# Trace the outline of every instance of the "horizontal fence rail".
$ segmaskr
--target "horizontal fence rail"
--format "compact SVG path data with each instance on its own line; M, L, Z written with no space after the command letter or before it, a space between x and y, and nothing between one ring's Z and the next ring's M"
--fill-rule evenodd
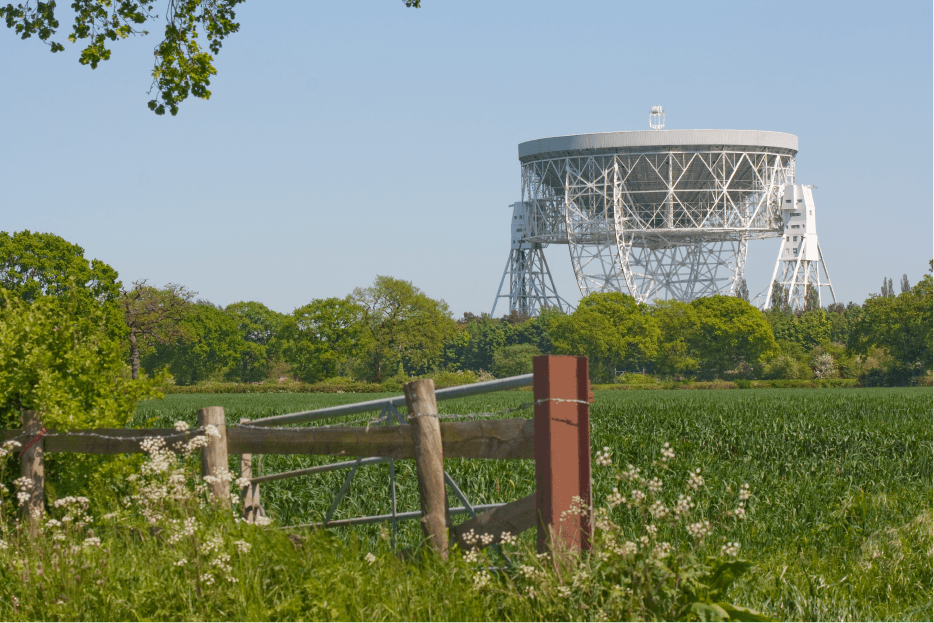
M331 418L380 410L388 406L396 407L405 405L405 395L386 398L313 410L280 415L257 419L250 422L250 426L276 426ZM530 386L533 384L533 374L528 374L437 390L435 394L436 400L447 400L465 397L485 393Z
M410 425L373 427L321 427L270 429L230 427L226 429L227 454L269 454L322 455L408 459L416 457ZM440 423L444 455L451 458L534 459L534 421L515 417L511 419ZM43 437L44 451L51 453L121 454L142 452L140 444L144 438L159 437L168 439L167 448L172 449L173 441L184 441L199 434L196 430L180 433L174 429L93 429L58 433L53 430ZM21 430L5 430L0 436L1 440L24 439L27 435Z

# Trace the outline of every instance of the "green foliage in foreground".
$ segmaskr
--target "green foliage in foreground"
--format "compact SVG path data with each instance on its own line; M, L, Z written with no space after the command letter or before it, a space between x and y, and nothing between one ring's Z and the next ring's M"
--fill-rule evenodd
M42 411L44 425L64 430L86 427L118 427L126 424L140 400L161 395L158 389L160 379L131 380L125 365L120 340L109 333L108 312L102 308L86 305L86 298L75 292L67 292L60 297L40 296L28 303L9 291L0 287L0 424L5 428L21 428L20 410Z
M592 413L593 448L611 447L618 466L651 464L663 443L670 442L684 465L701 467L712 499L722 499L748 481L757 505L730 539L741 543L743 556L755 562L755 568L730 591L730 599L782 619L927 619L931 616L932 396L930 389L795 389L744 391L657 391L599 392ZM345 394L192 395L177 395L141 404L134 422L164 427L181 418L193 422L196 408L221 403L227 410L228 422L375 398ZM473 503L505 502L530 494L534 488L534 464L530 461L447 461L445 466ZM334 472L262 485L265 508L286 525L320 521L345 475ZM387 513L388 467L381 465L362 468L334 518ZM513 391L438 403L442 413L470 413L516 407L531 400L531 392ZM397 462L397 489L400 511L418 509L417 485L411 461ZM263 474L295 469L329 461L318 457L264 457ZM378 526L334 530L341 543L361 542L372 548L381 541ZM594 468L594 500L601 503L617 484L604 469ZM416 522L402 522L401 545L416 544L420 535ZM532 416L529 410L511 416Z
M453 549L446 562L423 546L398 558L384 538L365 554L355 538L346 543L319 531L304 537L270 528L266 517L247 524L207 493L207 485L195 478L195 453L217 430L210 430L185 442L179 457L160 439L146 440L147 461L123 483L128 494L97 520L88 497L62 497L52 503L52 516L39 518L31 525L12 521L13 508L6 499L0 505L0 585L5 587L0 613L4 620L128 620L132 619L265 620L343 619L366 620L504 619L509 620L769 620L760 614L727 601L727 590L751 565L737 557L736 543L720 544L713 536L721 522L694 515L691 499L658 490L658 477L685 477L681 488L706 501L702 477L677 467L667 444L646 474L630 468L618 476L644 492L627 502L617 495L596 511L594 548L586 553L538 554L506 532L495 535L467 534L470 546L483 539L498 539L513 561L508 566L490 567L497 561L486 551ZM735 509L721 514L733 524L741 521L749 491L743 488L736 499L717 500ZM6 442L0 455L8 457L15 443ZM597 462L609 463L610 453L605 450ZM32 482L17 481L17 489L27 490ZM583 509L568 509L573 517Z

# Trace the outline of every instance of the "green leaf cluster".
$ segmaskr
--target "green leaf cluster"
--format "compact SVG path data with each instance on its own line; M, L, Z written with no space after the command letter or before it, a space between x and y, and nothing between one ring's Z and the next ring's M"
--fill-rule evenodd
M210 77L217 74L212 54L218 54L226 37L239 30L234 8L244 0L165 0L163 15L166 21L163 40L155 46L155 63L152 71L153 85L158 95L148 103L149 109L162 116L167 110L175 116L181 103L191 95L203 99L210 99ZM79 56L79 63L96 69L100 62L111 59L109 43L135 35L147 35L148 31L141 28L147 23L160 17L154 10L157 3L151 0L74 0L71 6L75 14L72 31L67 38L71 43L87 41ZM64 50L63 44L52 40L60 25L56 15L56 1L33 3L29 2L0 6L0 18L24 40L36 35L55 52ZM206 51L197 41L202 34L208 43Z
M130 420L140 400L162 396L158 389L161 378L133 381L124 360L122 339L111 335L108 313L99 308L88 308L79 293L72 291L58 297L41 296L28 303L9 290L0 289L0 420L4 428L18 428L21 424L21 410L38 410L46 426L63 430L79 428L120 427Z

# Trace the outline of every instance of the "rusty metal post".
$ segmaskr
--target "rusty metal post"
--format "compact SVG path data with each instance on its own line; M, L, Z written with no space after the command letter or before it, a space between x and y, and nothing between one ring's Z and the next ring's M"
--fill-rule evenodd
M538 551L590 549L592 536L591 497L591 463L589 417L590 386L588 376L588 359L580 357L547 355L535 357L533 361L534 383L534 396L536 495L538 518Z

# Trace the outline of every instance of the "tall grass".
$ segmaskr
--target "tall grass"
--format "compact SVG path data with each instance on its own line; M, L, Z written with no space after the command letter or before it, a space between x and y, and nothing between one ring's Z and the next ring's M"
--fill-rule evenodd
M619 464L649 465L665 442L671 442L683 462L703 469L712 500L724 499L747 482L754 492L756 504L734 537L758 566L733 589L733 600L772 613L779 618L924 619L931 617L932 395L927 388L690 392L599 392L591 414L593 447L611 447ZM230 425L242 417L252 418L374 398L344 394L316 395L276 394L224 396L215 394L174 396L140 405L135 421L140 425L165 426L179 418L193 422L196 408L217 404L224 405ZM447 460L446 467L473 503L511 501L534 491L534 462ZM343 480L344 473L331 473L262 485L265 508L284 525L320 521ZM335 518L388 513L388 466L362 467ZM514 407L531 400L531 392L512 391L438 403L442 413L473 413ZM399 510L418 509L417 486L412 462L397 462ZM381 540L378 525L333 530L336 541L372 547ZM263 474L330 461L321 457L269 457L264 457ZM617 483L605 470L594 471L594 500L602 501ZM421 538L417 522L402 522L401 544L412 545ZM530 410L509 416L532 417ZM721 508L700 509L715 514Z

